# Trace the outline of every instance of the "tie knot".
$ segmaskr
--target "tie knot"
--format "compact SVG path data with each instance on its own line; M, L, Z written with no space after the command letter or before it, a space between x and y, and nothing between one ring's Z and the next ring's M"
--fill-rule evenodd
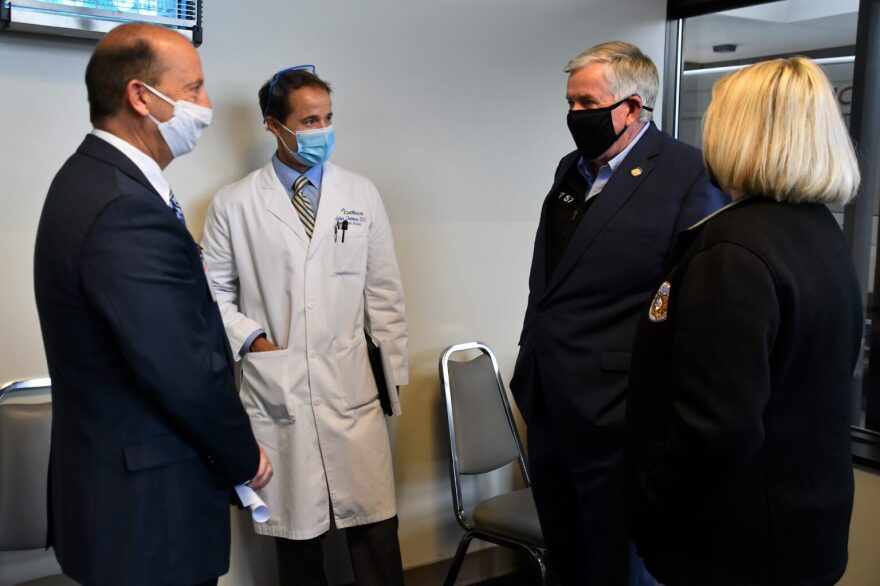
M298 194L302 192L302 191L310 182L308 178L304 175L300 175L294 182L293 187L294 194Z

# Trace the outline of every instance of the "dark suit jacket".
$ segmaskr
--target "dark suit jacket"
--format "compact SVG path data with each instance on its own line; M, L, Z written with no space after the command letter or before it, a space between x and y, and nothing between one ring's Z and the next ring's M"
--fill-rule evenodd
M698 150L671 138L652 125L628 154L583 218L549 283L545 274L545 241L547 206L567 172L576 165L580 157L576 151L563 158L557 169L554 184L544 203L535 243L529 283L530 291L515 371L510 386L524 418L529 422L533 398L541 392L563 440L569 436L577 450L596 450L600 454L622 449L625 390L629 368L631 346L638 318L656 286L674 236L722 205L726 196L712 187ZM592 438L588 447L581 444L585 433Z
M50 542L65 574L88 585L142 586L193 584L227 572L230 546L229 489L255 475L259 459L258 448L236 391L230 354L219 312L208 287L196 243L136 166L122 153L98 137L88 136L54 178L45 203L37 234L34 263L36 299L53 390L53 417L50 468Z
M822 205L780 203L758 196L738 202L682 236L675 264L661 279L671 283L666 320L651 322L644 311L636 338L628 402L625 460L628 517L632 536L651 573L662 583L678 586L733 585L829 585L837 582L845 569L853 487L850 441L850 387L864 324L858 283L845 239L831 213Z

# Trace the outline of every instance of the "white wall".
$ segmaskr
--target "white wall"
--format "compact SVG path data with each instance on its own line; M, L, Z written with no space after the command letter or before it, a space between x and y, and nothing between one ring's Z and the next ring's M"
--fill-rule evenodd
M371 177L380 188L393 223L406 293L411 332L411 384L403 392L404 418L392 423L404 563L407 568L452 556L460 532L451 515L444 416L437 383L437 359L445 345L478 338L493 346L509 378L526 299L529 259L540 206L559 158L573 147L565 125L565 75L560 71L569 58L594 43L619 38L638 44L662 66L665 0L376 0L216 1L207 3L205 44L201 50L209 90L215 106L215 121L194 153L172 164L166 172L198 238L208 202L220 186L237 179L268 158L273 142L261 131L256 90L277 69L300 63L317 63L319 73L333 84L338 147L333 161ZM0 381L46 373L31 288L32 245L41 205L52 176L90 128L82 73L94 43L0 33L0 265L5 280L0 292L0 317L4 341L0 347ZM233 570L226 584L272 584L272 550L237 522L234 532ZM21 556L0 555L0 586L25 573ZM504 477L490 484L495 488L512 482Z
M880 539L880 487L880 475L877 471L857 466L855 473L855 485L854 506L851 521L849 543L849 561L846 572L839 583L839 586L873 586L880 582L880 558L878 554Z

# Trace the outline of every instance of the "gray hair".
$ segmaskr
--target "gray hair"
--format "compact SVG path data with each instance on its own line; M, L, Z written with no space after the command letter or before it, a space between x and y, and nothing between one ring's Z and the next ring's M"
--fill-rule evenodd
M642 99L643 105L651 108L655 106L659 85L659 77L655 64L637 46L621 41L614 41L597 45L581 53L569 61L563 70L569 74L573 74L595 63L606 63L605 76L609 91L613 94L616 101L637 95ZM639 121L646 122L652 120L652 113L642 108Z

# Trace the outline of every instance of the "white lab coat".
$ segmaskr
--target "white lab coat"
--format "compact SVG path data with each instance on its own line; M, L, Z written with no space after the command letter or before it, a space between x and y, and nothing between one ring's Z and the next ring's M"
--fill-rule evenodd
M377 190L368 179L329 163L325 164L315 228L311 242L271 163L219 191L209 210L203 236L204 253L233 353L240 359L240 394L257 438L274 465L274 477L261 494L272 512L269 523L253 525L258 533L295 539L309 539L329 530L331 508L336 526L343 528L388 519L396 514L392 461L386 424L369 364L363 330L365 322L373 337L389 344L396 383L408 383L407 334L402 287L389 221ZM245 341L260 327L282 351L238 355ZM349 221L345 234L334 227L343 220Z

